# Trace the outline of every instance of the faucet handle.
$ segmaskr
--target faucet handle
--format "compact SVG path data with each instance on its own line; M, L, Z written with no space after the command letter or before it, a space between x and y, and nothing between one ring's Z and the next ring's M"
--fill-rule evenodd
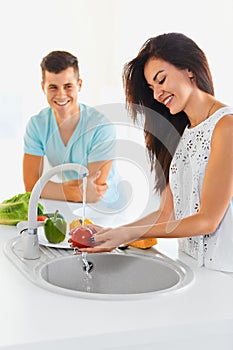
M24 231L28 229L29 228L29 224L28 221L22 221L20 222L19 222L16 226L20 234ZM42 227L44 224L44 222L38 221L37 223L37 227Z
M20 234L27 229L28 229L28 221L20 221L16 226Z
M40 258L40 253L39 242L37 233L35 234L33 234L29 233L28 229L25 229L22 233L22 239L21 237L23 244L23 258L26 259L32 260Z
M21 236L20 240L21 239L23 243L23 258L32 260L34 259L38 259L40 256L39 244L37 232L37 227L32 234L28 229L29 226L28 221L22 221L17 224L17 228ZM43 222L38 222L38 227L43 226Z

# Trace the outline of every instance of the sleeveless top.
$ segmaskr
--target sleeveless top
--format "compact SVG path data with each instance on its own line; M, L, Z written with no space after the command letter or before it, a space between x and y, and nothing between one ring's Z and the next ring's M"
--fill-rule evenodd
M177 220L190 216L198 212L200 206L200 202L203 182L206 168L210 154L211 141L213 132L216 124L224 115L233 114L233 107L223 107L218 110L207 119L202 122L195 127L189 129L187 125L181 138L170 166L169 180L174 202L174 215ZM178 238L179 249L196 259L199 266L205 266L210 269L233 272L233 197L224 216L216 231L212 234L190 237L187 231L187 238Z

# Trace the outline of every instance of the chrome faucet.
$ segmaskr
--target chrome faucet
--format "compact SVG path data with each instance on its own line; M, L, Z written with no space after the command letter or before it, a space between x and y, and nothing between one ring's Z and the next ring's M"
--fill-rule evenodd
M29 202L28 215L28 228L24 231L22 236L23 242L23 258L32 260L36 259L40 257L40 253L38 237L37 230L38 225L37 220L37 214L39 198L42 191L45 185L51 177L57 174L61 171L65 171L72 170L77 172L81 178L88 177L89 173L87 168L79 164L68 163L60 165L54 167L48 171L43 175L42 175L36 183L31 193Z

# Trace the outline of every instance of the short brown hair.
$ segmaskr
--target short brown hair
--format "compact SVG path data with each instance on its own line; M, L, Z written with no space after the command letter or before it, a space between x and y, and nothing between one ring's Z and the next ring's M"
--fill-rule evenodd
M64 51L52 51L47 55L43 58L41 64L40 64L42 72L42 79L44 80L45 75L45 71L47 71L55 73L59 73L69 67L73 67L75 72L77 72L77 77L79 80L79 70L78 61L77 57L76 57L68 52Z

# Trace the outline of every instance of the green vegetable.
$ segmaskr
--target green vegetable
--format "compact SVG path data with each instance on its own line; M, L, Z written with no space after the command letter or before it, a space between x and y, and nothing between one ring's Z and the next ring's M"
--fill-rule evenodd
M58 210L56 210L54 216L46 219L44 225L44 229L45 235L47 239L50 243L56 244L61 242L64 241L66 234L67 224L64 218L62 218L58 217Z
M25 192L27 193L19 194L7 200L5 200L1 203L0 204L0 224L5 225L17 225L18 222L23 221L27 221L28 219L28 209L31 192ZM38 215L43 215L43 210L44 210L43 206L39 203L38 204Z

